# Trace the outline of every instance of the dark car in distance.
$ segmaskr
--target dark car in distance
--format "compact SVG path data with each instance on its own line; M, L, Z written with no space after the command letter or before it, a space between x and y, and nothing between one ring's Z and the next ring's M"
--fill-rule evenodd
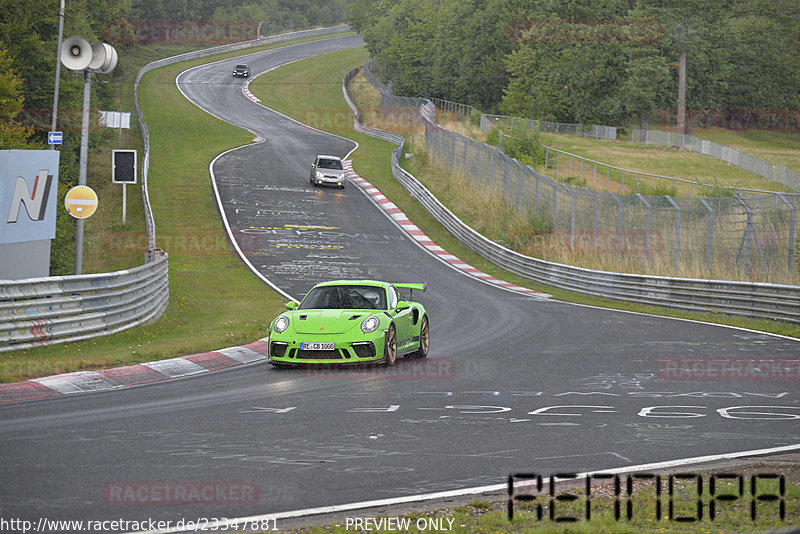
M250 70L247 64L237 64L233 69L233 77L249 77L250 73Z

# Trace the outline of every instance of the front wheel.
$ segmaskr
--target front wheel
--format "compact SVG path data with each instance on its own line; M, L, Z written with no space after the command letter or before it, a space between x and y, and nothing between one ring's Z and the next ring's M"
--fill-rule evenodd
M386 343L384 359L387 366L393 366L396 364L397 356L397 344L395 327L392 323L389 327L386 337Z

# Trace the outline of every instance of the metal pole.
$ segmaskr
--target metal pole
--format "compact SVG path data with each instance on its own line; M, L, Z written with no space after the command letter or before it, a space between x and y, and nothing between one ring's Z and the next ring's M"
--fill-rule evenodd
M84 87L82 117L80 155L78 185L86 185L88 155L89 120L90 114L90 100L92 71L88 69L84 71ZM78 275L82 274L82 267L84 223L84 219L78 219L76 226L74 270L74 274Z
M674 250L673 254L674 258L674 270L677 275L679 262L680 240L681 212L680 206L676 203L672 197L667 195L665 197L676 210L674 244Z
M56 131L57 125L57 119L59 95L61 61L60 57L63 38L63 32L65 5L65 0L61 0L60 3L59 20L58 43L56 58L56 68L53 107L51 126L51 131ZM55 150L55 145L50 145L50 150Z

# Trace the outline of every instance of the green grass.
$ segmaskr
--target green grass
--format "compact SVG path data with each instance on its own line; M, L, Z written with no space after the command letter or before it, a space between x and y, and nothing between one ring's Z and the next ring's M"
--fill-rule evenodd
M603 163L630 170L696 182L704 184L783 192L793 192L781 183L771 181L712 157L692 152L681 152L673 149L633 144L625 141L606 141L563 135L550 135L545 145ZM625 193L641 193L647 195L666 193L675 196L709 196L707 188L658 178L656 189L653 178L626 172L624 177ZM613 169L607 174L606 167L598 165L596 175L593 164L584 161L583 174L583 185L592 189L619 192L622 175L621 171ZM559 158L559 174L555 174L555 156L552 152L547 171L542 166L541 171L560 181L568 176L580 178L580 160L572 159L572 173L569 173L569 157L562 154Z
M718 324L725 324L796 337L800 337L800 327L778 322L732 317L716 313L695 314L582 295L574 292L544 286L515 275L496 266L470 250L449 232L419 204L391 174L390 155L394 145L352 131L352 114L341 96L341 83L332 80L341 80L347 72L363 64L367 54L362 48L332 53L294 63L258 78L250 87L265 105L294 118L326 131L353 139L359 143L359 148L351 155L356 172L374 185L404 212L436 243L468 263L485 272L518 285L551 294L559 300L622 310L693 319ZM358 97L354 97L359 109L374 117L376 112L360 107ZM366 85L357 81L356 88L369 89ZM416 176L424 181L425 176Z
M241 51L161 68L147 74L140 85L140 102L150 131L152 147L149 188L157 228L158 244L170 254L170 300L165 315L155 323L112 335L79 342L11 352L0 356L0 381L7 382L74 371L106 368L203 352L255 341L266 335L269 322L282 309L283 299L257 279L227 248L220 220L212 200L208 165L215 156L226 149L249 143L252 137L250 133L208 115L186 100L175 87L174 80L178 73L194 65L240 55ZM128 225L121 225L121 193L101 196L106 206L86 223L85 272L103 272L143 264L146 245L139 187L128 187ZM90 165L109 168L111 144L106 143L106 155L94 153ZM104 134L116 140L117 131ZM262 47L274 48L299 41ZM138 62L152 61L151 54Z

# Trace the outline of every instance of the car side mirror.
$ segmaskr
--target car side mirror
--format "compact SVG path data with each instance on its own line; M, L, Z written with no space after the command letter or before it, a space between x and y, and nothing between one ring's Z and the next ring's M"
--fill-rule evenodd
M295 310L297 306L297 303L293 301L290 301L285 304L286 308L290 310Z
M411 308L411 304L409 302L405 301L399 301L397 304L396 308L395 308L397 312L402 311Z

